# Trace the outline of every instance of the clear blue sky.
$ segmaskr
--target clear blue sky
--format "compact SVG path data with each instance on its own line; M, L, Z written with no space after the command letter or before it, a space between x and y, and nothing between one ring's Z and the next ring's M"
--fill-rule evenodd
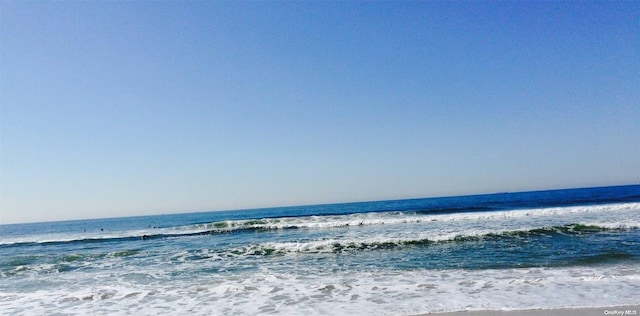
M0 223L7 223L371 200L640 183L640 2L607 1L541 2L324 2L1 1L1 152Z

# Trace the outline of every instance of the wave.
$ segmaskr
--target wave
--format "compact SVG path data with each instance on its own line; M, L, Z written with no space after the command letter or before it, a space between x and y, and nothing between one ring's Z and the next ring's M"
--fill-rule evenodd
M537 238L570 237L581 237L602 233L620 233L632 230L640 229L640 226L610 225L593 225L581 223L495 232L489 231L468 231L461 233L440 235L427 238L397 238L387 237L323 239L289 242L269 242L225 248L188 250L172 256L172 260L180 261L223 260L253 257L272 257L294 255L340 254L403 250L414 248L420 251L429 247L450 246L476 247L474 243L506 242L512 245L520 241L528 241ZM65 272L82 268L86 262L104 259L117 259L144 254L143 248L134 248L100 253L73 253L56 256L45 254L34 254L18 256L0 264L0 276L10 276L30 270L41 270L49 272ZM636 251L627 251L623 249L611 249L602 252L571 257L551 262L545 261L544 266L593 265L606 262L636 260L640 260L640 254ZM530 262L492 262L488 267L503 265L521 267L533 267L540 266L540 262L534 260ZM488 245L484 243L480 248Z
M367 251L401 249L409 247L426 247L434 245L455 244L474 242L488 242L512 239L563 236L579 236L607 232L620 232L639 229L638 225L632 226L620 224L602 226L578 223L565 225L515 230L506 230L501 232L479 231L435 236L428 238L399 238L377 237L366 239L328 239L299 242L269 242L234 248L228 252L234 255L257 255L261 256L276 255L282 255L292 253L312 254L317 253L340 253L354 251Z
M9 277L29 272L46 273L59 273L77 270L85 267L88 262L109 259L121 259L127 257L134 256L141 253L142 249L130 249L99 253L74 253L55 255L44 253L33 254L10 257L7 261L0 260L0 277Z
M459 213L486 212L489 211L497 211L502 209L497 207L483 206L475 206L467 207L461 206L459 207L449 207L437 208L437 207L415 210L415 213L419 214L432 215L444 214Z
M79 243L96 243L118 241L131 241L194 236L250 232L258 232L294 229L306 229L310 230L383 225L397 225L436 222L471 222L476 223L537 217L550 218L566 215L578 215L592 213L599 213L606 214L618 211L640 211L640 203L629 203L532 209L504 211L487 211L482 207L459 208L450 208L438 210L431 209L427 211L423 210L397 211L358 213L343 215L332 215L268 218L239 220L230 220L166 228L118 232L107 235L84 235L80 233L71 235L59 235L31 236L26 239L0 240L0 249L10 247L48 244L49 245ZM605 221L585 224L611 228L637 228L640 223L634 222Z
M56 239L36 241L20 241L0 243L0 249L5 248L21 246L48 245L58 245L102 243L120 241L131 241L148 240L168 238L187 237L194 236L220 234L239 232L243 231L239 229L232 231L213 230L178 233L162 233L136 234L132 235L124 234L119 236L117 235L113 235L102 237L90 237L84 238L80 237L76 238ZM246 228L245 231L250 231L256 229Z
M224 221L195 225L195 227L209 231L228 231L248 229L257 230L297 229L335 228L342 227L399 224L444 221L467 221L490 220L511 218L515 219L534 216L553 216L569 214L591 213L632 210L640 210L640 203L626 203L622 204L615 204L588 206L564 207L502 211L486 211L492 208L479 207L435 209L421 210L377 212L371 213L363 213L335 216L314 216L270 218L246 220Z

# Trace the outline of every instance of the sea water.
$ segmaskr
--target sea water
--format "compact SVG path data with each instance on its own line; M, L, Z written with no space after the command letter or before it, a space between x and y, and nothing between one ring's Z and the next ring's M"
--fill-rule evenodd
M39 314L144 315L168 314L223 315L281 314L286 315L408 315L430 312L485 309L517 309L622 305L640 302L640 185L611 187L340 204L43 223L0 225L0 313L15 315Z

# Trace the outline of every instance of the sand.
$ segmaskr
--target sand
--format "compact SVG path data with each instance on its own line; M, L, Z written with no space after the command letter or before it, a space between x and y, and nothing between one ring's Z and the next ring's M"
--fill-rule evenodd
M593 307L579 308L569 308L547 309L512 310L511 311L493 310L471 311L465 311L447 312L422 314L424 315L447 316L543 316L552 315L581 316L600 316L604 315L621 316L640 316L640 305L630 305L626 306Z

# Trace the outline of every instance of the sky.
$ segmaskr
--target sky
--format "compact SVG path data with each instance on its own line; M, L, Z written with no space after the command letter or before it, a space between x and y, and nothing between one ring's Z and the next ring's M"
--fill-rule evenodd
M4 1L0 5L0 224L343 202L381 200L640 183L640 1L502 2L359 2L87 1Z

